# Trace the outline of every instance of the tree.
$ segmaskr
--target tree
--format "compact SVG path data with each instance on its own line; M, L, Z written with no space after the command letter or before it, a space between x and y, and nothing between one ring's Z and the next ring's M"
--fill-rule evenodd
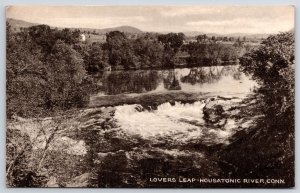
M108 50L109 57L109 61L110 65L114 68L117 68L118 66L122 66L126 69L135 68L136 61L137 59L135 55L133 50L132 43L128 40L123 32L117 31L112 31L106 34L106 40L107 42L103 45L104 49Z
M51 52L52 48L55 43L56 39L53 32L50 27L51 26L45 25L36 25L38 26L33 26L29 28L29 34L34 42L40 46L42 47L42 52L47 54Z
M141 66L141 68L148 68L162 66L163 54L164 50L164 46L160 44L159 43L156 38L149 35L151 34L145 34L147 35L138 38L134 43L134 47L135 53L138 57L139 63Z
M177 52L183 44L183 39L184 41L185 35L182 33L177 33L179 34L173 33L170 33L166 34L162 34L158 36L158 41L162 42L167 50L169 46L174 52Z
M34 42L26 32L18 33L13 33L8 23L6 30L7 30L6 65L6 76L7 80L6 84L7 94L7 116L9 120L13 115L26 116L33 113L37 114L40 110L39 105L42 101L40 95L44 87L46 79L46 70L41 60L42 56L41 51L41 47Z
M258 49L244 55L240 60L242 67L243 71L253 76L261 84L261 88L257 91L265 96L265 101L267 106L265 110L268 112L273 112L269 116L273 116L279 113L280 114L289 109L293 111L294 105L294 70L295 66L294 43L294 33L282 33L275 36L271 36L262 42L262 46Z
M158 41L162 43L164 47L163 60L163 65L166 67L170 68L174 67L175 63L175 56L178 52L183 44L183 41L185 37L183 33L177 33L179 34L173 33L167 33L169 34L164 34L158 35Z
M91 73L95 73L107 66L109 65L108 56L107 50L105 50L102 48L102 44L94 42L86 48L87 54L84 58L87 72L91 74Z
M31 28L31 35L25 29L21 32L13 33L9 24L7 23L6 33L7 37L7 52L6 59L7 69L6 73L7 77L7 117L11 125L7 127L7 136L6 141L7 153L6 176L8 186L13 187L43 187L48 179L43 173L42 169L48 155L49 145L53 142L53 138L61 127L61 122L52 117L51 126L48 127L51 131L44 131L45 125L41 123L44 119L37 119L37 117L52 116L55 110L59 111L74 106L81 106L88 95L82 87L83 80L85 77L81 56L68 44L61 40L55 41L54 45L50 45L51 41L43 40L43 36L48 34L50 39L54 33L46 26L40 26L36 28ZM17 121L27 121L19 116L30 118L29 120L33 122L38 122L37 131L29 135L22 126L15 129L15 124L23 125ZM45 139L45 147L40 150L33 149L33 145L39 138ZM57 116L60 121L62 116ZM62 155L65 159L66 152ZM47 50L50 46L52 50ZM46 56L43 52L47 52Z
M9 119L14 115L27 117L42 115L48 112L55 112L70 108L83 106L87 100L87 95L83 94L83 88L82 83L85 78L85 72L82 57L79 53L74 50L72 44L68 44L63 40L58 39L55 35L55 31L51 30L49 26L43 25L32 27L27 31L12 33L9 25L7 25L7 113ZM65 30L66 33L71 34L67 30Z
M38 26L33 26L29 28L29 32L28 32L31 37L32 40L38 45L42 47L42 52L46 57L50 52L51 54L52 49L55 44L57 40L61 40L70 45L72 45L78 43L80 38L80 30L77 29L73 31L69 30L71 29L66 28L62 30L55 29L51 29L50 26L44 25L36 25Z
M294 88L295 54L294 33L287 32L270 36L262 42L260 47L251 51L240 58L241 68L243 72L252 76L258 82L259 87L255 92L256 106L249 112L254 115L263 114L263 118L256 120L256 126L251 128L249 133L229 145L221 157L221 159L235 166L235 171L230 177L234 177L253 178L251 177L261 178L268 177L285 179L286 183L285 186L294 186L294 166L295 156L294 152L295 134L295 121L294 117L295 101Z
M120 49L125 42L127 38L126 37L124 33L119 31L112 31L106 34L106 38L108 49Z
M211 65L229 61L236 61L239 55L239 49L229 44L222 44L215 42L210 42L204 43L199 42L195 43L190 43L186 45L185 44L185 49L189 54L190 55L188 59L187 60L188 64L192 66L197 66L205 64L206 65Z
M48 109L59 108L64 109L68 109L71 107L79 107L83 105L82 102L85 101L85 95L82 91L81 83L82 83L85 76L85 70L83 66L83 60L80 54L73 49L70 45L66 44L62 41L58 41L53 47L52 53L48 56L47 61L48 70L47 72L48 78L47 82L46 97L45 101Z
M54 35L57 41L58 39L63 41L68 44L72 45L78 43L80 39L80 30L77 29L73 31L69 30L71 29L66 28L62 30L57 30L53 31Z
M196 39L198 43L205 42L207 39L208 38L206 34L202 34L204 35L198 35L196 38Z

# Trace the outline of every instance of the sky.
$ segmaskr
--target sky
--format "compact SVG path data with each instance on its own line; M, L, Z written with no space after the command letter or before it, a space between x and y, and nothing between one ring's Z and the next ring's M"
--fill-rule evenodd
M290 30L294 28L294 6L11 6L6 8L6 17L11 18L58 27L94 28L98 29L121 26L131 26L139 28L143 31L158 32L180 32L197 31L205 33L220 33L224 34L237 33L248 33L252 34L265 33L276 33Z

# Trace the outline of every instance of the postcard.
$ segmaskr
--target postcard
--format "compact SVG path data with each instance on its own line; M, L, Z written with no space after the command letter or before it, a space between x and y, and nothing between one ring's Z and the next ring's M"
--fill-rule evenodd
M295 65L294 6L167 6L19 6L6 6L6 106L7 117L6 140L6 187L48 187L119 188L294 188L295 136Z

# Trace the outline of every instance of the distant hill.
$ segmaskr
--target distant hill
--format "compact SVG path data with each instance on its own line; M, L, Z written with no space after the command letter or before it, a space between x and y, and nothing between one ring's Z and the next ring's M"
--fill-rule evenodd
M103 33L106 33L112 31L120 31L126 33L135 33L139 34L144 32L139 29L134 27L128 26L119 26L121 27L109 28L101 29L99 30Z
M20 20L9 18L8 17L6 21L10 24L13 29L16 28L16 30L19 30L21 27L26 28L36 25L40 25L38 23L34 23L28 22L21 20Z
M206 33L199 31L186 31L184 32L183 32L187 37L191 38L196 37L196 36L205 34L209 37L215 36L216 37L232 37L236 38L241 37L241 38L245 36L246 38L251 39L262 39L266 38L271 35L272 35L271 33L259 34L241 33L231 33L227 34L223 33ZM159 33L166 34L172 32L170 31L164 31Z
M230 34L224 34L224 36L231 37L243 37L245 36L247 38L253 38L260 39L264 39L271 35L274 35L270 33L259 34L255 34L241 33L232 33Z
M131 26L118 26L120 27L108 28L99 29L87 28L70 28L74 30L74 29L78 29L83 32L85 31L86 32L97 33L103 35L111 31L118 31L126 33L135 34L139 34L144 32L139 29Z
M118 26L120 27L106 28L101 29L87 28L68 28L73 30L78 29L82 32L85 32L96 33L100 35L103 35L111 31L120 31L125 33L134 34L139 34L144 33L143 31L135 27L129 26ZM219 33L205 33L197 31L187 31L183 33L189 37L196 37L194 36L205 34L209 36L209 37L214 36L218 37L217 36L238 37L242 37L259 39L266 38L270 35L273 35L271 34L258 34L238 33L225 34ZM26 21L9 18L7 18L7 20L15 31L19 31L21 27L26 28L36 25L40 25L41 24L28 22ZM63 29L62 27L58 27L58 29ZM55 25L50 27L55 28ZM163 33L170 33L168 32L160 32ZM291 31L293 30L292 28ZM152 32L155 33L157 32Z
M185 32L182 32L187 36L188 36L192 37L205 34L209 36L222 36L220 34L212 33L205 33L197 31L189 31Z
M90 32L95 32L101 34L106 34L107 32L114 31L120 31L126 33L134 33L139 34L144 32L139 29L131 26L118 26L120 27L108 28L101 29L85 28L69 28L72 29L78 29L83 32L83 31ZM10 18L7 18L7 20L13 29L15 29L15 31L19 31L21 27L26 28L36 25L42 25L38 23L33 23L21 20L14 19ZM58 29L62 29L62 27L58 27ZM53 28L55 28L55 26L50 26Z
M271 34L256 34L240 33L233 33L227 34L217 33L219 34L215 33L205 33L197 31L187 31L189 32L185 32L183 33L187 36L194 37L196 36L205 34L210 37L213 36L217 36L215 37L222 36L232 37L236 38L239 37L243 37L245 36L247 38L257 38L259 39L266 38L270 35L273 35Z

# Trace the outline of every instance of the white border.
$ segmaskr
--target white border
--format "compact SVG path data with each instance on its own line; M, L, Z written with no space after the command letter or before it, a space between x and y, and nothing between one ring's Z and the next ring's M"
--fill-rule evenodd
M298 141L299 133L299 129L298 131L300 117L299 110L300 105L298 101L299 97L299 80L299 67L296 68L296 140L296 184L296 188L290 189L81 189L77 188L61 189L41 188L37 189L21 188L6 188L5 183L5 136L6 124L5 95L6 91L5 86L6 82L5 75L5 18L5 6L10 5L67 5L296 5L296 22L295 26L296 34L296 63L299 64L300 58L300 52L298 49L299 35L298 31L299 21L299 14L297 14L297 8L300 4L300 1L294 0L181 0L129 0L125 1L119 0L47 0L43 1L35 0L1 0L0 5L0 62L0 129L0 186L0 192L20 192L24 193L33 192L68 192L72 193L87 192L106 192L110 193L122 191L123 192L151 192L155 191L164 192L170 192L175 193L184 191L189 192L203 191L208 192L221 192L228 193L233 191L236 192L252 192L254 191L258 193L263 192L283 192L287 191L292 192L299 191L300 180L299 175L299 139Z

